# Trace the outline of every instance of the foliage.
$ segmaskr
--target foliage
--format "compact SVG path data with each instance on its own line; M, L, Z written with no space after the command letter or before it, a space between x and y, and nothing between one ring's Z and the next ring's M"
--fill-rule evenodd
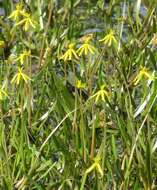
M23 189L51 190L56 189L80 190L87 189L115 189L125 190L129 189L136 190L142 189L147 190L157 189L157 121L156 117L157 89L157 5L156 0L127 0L93 1L69 0L52 0L20 1L16 3L10 0L0 2L5 14L0 17L0 139L0 186L2 190Z

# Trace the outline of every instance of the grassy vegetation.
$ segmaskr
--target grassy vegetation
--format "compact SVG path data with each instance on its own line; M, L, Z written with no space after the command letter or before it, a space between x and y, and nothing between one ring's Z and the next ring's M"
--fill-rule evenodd
M35 0L21 1L17 4L10 0L0 2L5 14L0 17L0 140L0 190L11 190L15 189L22 190L26 189L35 190L67 190L107 190L111 189L116 190L157 190L157 76L157 0L112 0L108 3L103 0L63 0Z

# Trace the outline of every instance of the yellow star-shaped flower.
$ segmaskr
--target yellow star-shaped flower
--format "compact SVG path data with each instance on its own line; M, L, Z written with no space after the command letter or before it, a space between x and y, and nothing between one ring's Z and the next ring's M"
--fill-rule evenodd
M108 92L104 89L105 87L105 85L103 85L99 88L101 89L89 98L92 99L90 98L95 98L95 102L96 104L99 100L100 99L103 101L105 101L105 98L109 99L110 97L109 92Z
M76 87L79 89L84 89L86 85L84 82L83 84L81 80L78 80L76 84Z
M156 79L157 77L152 76L152 74L150 74L150 73L146 67L141 67L139 72L136 77L135 77L133 81L134 85L137 85L140 81L141 80L144 78L146 78L152 80Z
M112 44L116 44L117 42L116 38L115 37L114 33L111 29L110 32L103 38L99 40L99 42L103 42L105 44L110 47Z
M76 52L74 48L75 44L76 43L70 43L68 46L68 48L66 52L59 58L62 59L66 62L67 61L69 61L73 59L78 59L77 53Z
M22 5L21 4L17 4L16 7L16 9L10 14L8 18L13 20L16 21L18 20L21 15L22 17L23 12L24 12L22 8Z
M19 55L20 56L16 58L15 61L20 61L21 65L23 65L25 61L25 59L26 61L29 56L30 58L31 53L29 49L29 51L25 50Z
M99 161L100 163L100 157L96 157L92 160L94 160L94 162L85 172L86 174L90 174L89 173L96 169L101 176L102 177L103 175L103 171L101 167Z
M80 47L77 51L79 55L80 56L84 54L84 55L88 55L89 53L94 54L95 52L95 48L91 45L89 43L85 43L80 46Z
M19 85L21 81L25 81L23 82L28 83L29 80L31 80L24 72L23 74L22 68L18 68L18 72L16 73L11 81L11 83L16 83L14 84Z
M82 38L83 43L84 42L79 48L77 51L79 55L80 56L84 54L84 55L88 55L89 53L93 54L97 51L96 50L90 43L91 38L92 40L93 35L91 34L89 34L83 37Z
M16 26L23 25L24 30L27 31L29 30L27 29L31 28L29 27L36 28L35 24L36 26L36 23L33 19L32 21L31 15L27 13L23 13L24 18L15 25Z

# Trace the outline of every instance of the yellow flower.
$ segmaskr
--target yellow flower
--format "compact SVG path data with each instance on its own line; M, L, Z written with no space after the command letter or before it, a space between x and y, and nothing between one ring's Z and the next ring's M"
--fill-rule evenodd
M20 62L22 66L25 61L25 59L26 61L29 56L30 58L31 53L29 49L29 51L25 50L19 55L20 56L16 58L15 61L20 61Z
M105 101L105 97L109 99L110 98L109 93L109 91L108 93L105 89L104 91L105 85L102 85L100 88L100 90L94 94L94 95L89 98L92 99L90 98L95 98L95 100L96 104L101 97L102 102L103 101Z
M139 72L136 77L135 77L133 81L134 85L137 85L140 81L141 80L144 78L146 78L152 80L156 79L156 77L152 76L153 75L149 73L147 68L145 67L141 67Z
M9 96L7 94L6 91L3 90L3 87L0 87L0 100L4 100L4 99Z
M19 85L20 81L23 80L24 80L25 83L28 83L29 80L31 80L27 75L22 72L22 68L18 68L18 72L16 73L11 81L11 83L15 83L15 84Z
M81 80L78 80L76 84L76 87L79 89L84 89L86 85L84 82L83 84Z
M15 10L10 14L8 18L10 19L14 19L12 20L17 21L18 20L20 16L22 16L23 13L22 6L21 4L17 4L16 6L16 10Z
M22 25L23 25L24 30L26 31L28 30L30 26L34 28L35 28L35 24L36 24L34 20L31 19L31 15L29 13L25 12L26 11L22 9L22 5L21 4L17 4L16 8L17 9L13 11L8 18L13 19L15 22L16 20L16 22L15 26ZM21 17L23 17L22 20L19 21L19 17L23 16Z
M93 46L88 42L92 39L93 35L91 34L84 36L82 39L84 42L79 48L77 51L79 54L79 56L84 55L82 54L87 55L89 53L94 54L96 51L94 47L95 46Z
M94 170L95 168L100 174L102 178L103 175L103 171L99 163L100 159L101 158L97 157L95 158L94 159L94 163L84 172L87 174L88 174Z
M104 38L99 40L99 42L104 42L104 44L108 45L110 47L114 42L116 45L117 41L115 37L114 33L111 29L109 33L110 34L107 34Z
M90 53L94 54L95 52L95 48L91 45L88 43L84 43L84 45L83 43L77 51L79 54L80 57L82 54L88 55L86 54Z
M24 30L27 31L29 31L27 30L31 27L30 26L34 28L36 28L35 24L37 23L35 21L31 19L31 15L27 13L22 12L24 13L23 14L24 18L15 25L16 26L23 25Z
M3 48L5 46L5 42L2 40L0 40L0 48Z
M68 46L68 50L59 58L62 59L66 62L66 61L71 60L74 58L78 59L78 57L75 50L74 49L75 43L70 43Z

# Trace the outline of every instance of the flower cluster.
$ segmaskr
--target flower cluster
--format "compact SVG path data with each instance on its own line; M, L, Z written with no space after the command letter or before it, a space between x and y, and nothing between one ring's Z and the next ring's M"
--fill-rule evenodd
M95 47L91 44L91 40L93 39L93 34L88 34L84 36L83 36L81 40L83 42L77 50L75 50L75 43L71 43L68 45L68 49L65 52L65 53L59 58L64 60L64 62L71 61L73 59L79 59L77 58L84 55L87 56L89 54L95 54L96 52L96 51ZM114 32L112 30L102 39L98 41L105 43L103 44L105 44L110 47L113 44L117 43L117 41L115 37Z
M60 58L61 59L65 60L64 61L64 62L73 60L74 59L79 59L79 56L86 55L90 54L88 53L94 54L96 51L94 47L95 46L92 46L89 42L90 39L88 38L89 39L85 39L83 44L76 50L75 49L75 43L71 43L68 45L68 49L65 52ZM77 54L78 52L78 56Z
M22 4L17 4L16 7L16 9L12 12L8 18L13 20L14 22L15 20L15 27L21 25L23 26L24 31L28 31L30 27L35 28L36 26L36 22L31 18L31 14L27 13L22 7Z

